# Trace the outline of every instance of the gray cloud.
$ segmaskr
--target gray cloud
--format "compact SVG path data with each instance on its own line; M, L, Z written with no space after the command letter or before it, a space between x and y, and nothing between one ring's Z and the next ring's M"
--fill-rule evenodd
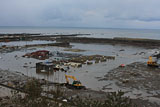
M139 16L130 16L126 17L116 16L118 17L112 16L105 16L105 18L112 19L112 20L116 20L129 21L137 21L150 22L158 21L159 22L160 21L160 17L151 17L153 16L148 17L145 17L141 16L143 17Z
M1 0L0 3L0 26L52 26L85 27L102 27L127 28L160 28L160 1L156 0L101 0L81 0L77 1L73 0Z

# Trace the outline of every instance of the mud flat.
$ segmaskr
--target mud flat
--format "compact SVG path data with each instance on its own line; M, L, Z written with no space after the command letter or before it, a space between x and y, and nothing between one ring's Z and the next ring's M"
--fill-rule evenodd
M12 93L14 90L20 92L24 94L25 93L24 88L27 83L27 81L34 79L30 77L28 77L19 72L15 73L9 72L11 71L4 70L0 70L0 92L2 92L3 92L3 94L1 93L0 96L0 105L4 104L8 106L7 107L12 105L12 102L10 98L14 94ZM95 91L88 89L69 89L67 88L63 85L58 84L43 80L39 80L42 85L44 93L45 91L45 87L48 87L47 91L48 90L54 90L57 85L61 87L61 89L60 90L65 92L65 98L68 99L78 96L82 98L86 98L90 96L91 94L91 98L96 100L101 99L99 100L103 100L105 96L106 98L106 93L104 92L99 91Z
M2 86L6 86L15 88L19 88L19 89L24 86L24 85L30 77L28 77L23 74L19 72L15 73L10 72L6 70L1 70L0 68L0 85Z
M39 44L34 44L19 46L8 46L4 45L1 47L0 48L0 53L5 52L3 53L8 52L19 51L23 49L34 47L50 47L48 46L53 47L51 46L56 47L73 47L69 44L71 43L62 43L58 42L60 43L55 42L57 43L53 43Z
M43 46L51 46L64 47L70 47L71 46L70 43L66 42L61 43L59 42L60 43L55 43L41 44L29 45L25 45L26 47L30 47Z
M118 44L116 45L120 44L125 45L138 46L148 48L154 48L159 47L160 43L160 40L149 39L135 38L121 38L117 37L113 38L96 38L80 37L59 37L61 38L56 38L56 41L66 42L79 43L91 43L106 44L110 44L114 45Z
M0 98L0 105L3 104L8 105L7 107L12 105L12 100L11 102L10 96L12 96L11 91L16 90L21 91L23 94L23 88L26 83L29 79L32 79L29 77L25 76L21 73L17 72L18 73L12 73L9 71L5 70L0 70L0 76L1 74L0 81L0 92L6 93L4 91L11 94L1 95ZM81 98L90 98L94 100L98 100L103 101L106 99L107 99L107 92L100 91L96 91L88 89L77 90L75 89L68 89L63 86L60 86L61 88L65 93L64 95L66 99L71 100L72 98L76 98L76 96L79 96ZM153 103L148 102L147 100L137 99L132 99L132 101L138 106L136 107L141 107L141 105L145 106L146 107L158 107L158 105ZM50 87L51 89L55 89L52 87L54 87L59 84L55 84L51 83L52 84L49 84L45 87ZM43 79L42 81L41 79L41 83L44 83Z
M121 87L122 90L125 89L127 94L128 92L131 93L126 95L130 95L135 95L134 98L135 99L140 99L147 100L153 104L155 104L154 107L156 107L160 106L160 82L159 84L160 78L160 68L152 68L147 66L146 63L136 62L133 63L128 65L124 67L119 67L112 70L105 75L103 79L100 79L100 81L106 81L110 80L112 81L116 81L115 84L120 87ZM107 89L108 86L103 86L104 90ZM136 93L135 91L136 89Z
M64 51L68 51L75 52L84 52L86 50L78 49L64 49Z

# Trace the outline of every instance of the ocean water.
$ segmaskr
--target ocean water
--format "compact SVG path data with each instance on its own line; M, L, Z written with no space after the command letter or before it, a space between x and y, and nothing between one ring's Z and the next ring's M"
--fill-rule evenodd
M49 27L0 27L0 34L3 33L34 33L51 34L91 34L89 35L81 35L87 37L105 38L124 37L137 38L141 38L156 39L160 39L160 29L116 29L118 28L114 29L100 28L67 28L61 27L63 28Z

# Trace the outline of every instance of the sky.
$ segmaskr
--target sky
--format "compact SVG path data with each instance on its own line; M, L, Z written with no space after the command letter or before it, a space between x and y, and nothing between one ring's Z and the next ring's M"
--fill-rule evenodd
M42 26L65 27L86 27L107 28L139 28L156 29L160 29L160 0L0 0L0 26Z

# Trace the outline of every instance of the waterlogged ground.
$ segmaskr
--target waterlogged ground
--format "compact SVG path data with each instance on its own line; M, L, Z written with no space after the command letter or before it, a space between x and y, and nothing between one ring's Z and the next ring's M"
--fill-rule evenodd
M160 105L160 82L159 84L160 78L159 79L160 73L160 68L156 68L148 67L146 63L139 62L135 62L131 64L130 64L123 68L124 67L118 67L108 72L100 81L115 81L114 83L119 87L115 91L118 89L123 90L121 91L126 92L126 96L129 96L134 99L140 98L143 99L148 100L153 103ZM113 90L111 86L112 85L107 85L103 87L103 89L104 91Z
M84 64L82 68L71 68L67 74L76 76L79 80L81 80L83 84L90 88L98 90L101 90L104 83L98 82L98 77L102 77L105 74L110 70L117 67L122 63L127 64L137 61L141 61L143 60L142 56L144 55L138 55L142 52L148 51L146 50L141 48L129 47L108 45L90 44L71 44L73 49L82 49L87 51L82 52L78 52L78 53L78 54L87 55L94 55L96 54L110 56L116 56L116 60L110 60L106 62L90 65L85 65ZM63 82L65 81L63 72L59 72L53 73L49 75L45 74L37 74L36 72L35 63L44 61L45 62L56 58L54 56L49 59L45 60L39 60L31 58L23 58L22 56L27 53L33 52L39 50L48 50L52 52L57 52L57 51L61 52L70 53L77 53L77 52L76 52L62 51L66 48L56 47L34 47L32 48L23 49L20 51L16 51L9 53L0 53L0 58L1 56L0 63L0 68L4 70L7 70L15 72L19 72L32 77L42 78L47 79L51 81L58 82Z
M61 83L65 82L65 72L55 72L47 74L41 73L36 73L36 71L35 64L38 62L42 62L42 60L39 60L31 58L26 58L22 57L24 54L32 52L39 50L48 50L52 52L58 52L56 51L68 53L73 53L85 55L96 55L96 54L108 56L116 56L115 60L109 60L105 62L101 62L97 64L87 65L83 65L82 67L78 68L71 68L66 74L75 76L77 79L81 81L83 85L84 85L88 88L95 90L102 90L107 92L112 91L116 91L121 90L125 91L127 96L131 96L133 98L144 98L149 94L147 93L144 94L143 89L130 89L126 87L122 87L116 84L116 80L98 81L101 79L110 71L113 69L117 68L120 64L126 64L124 65L130 64L134 62L146 62L149 55L150 55L157 50L146 49L138 47L134 47L121 45L110 45L90 44L80 44L74 43L72 48L75 49L81 49L86 51L79 52L75 52L65 51L63 50L67 48L57 47L35 47L19 50L21 51L16 51L9 53L0 53L0 68L4 70L9 70L9 71L18 73L26 75L32 77L41 78L39 79L44 79L55 82L61 82ZM58 58L53 56L49 59L45 60L43 60L44 62L52 60L56 58ZM156 101L160 101L158 100L153 98L152 100ZM72 82L72 80L69 81Z

